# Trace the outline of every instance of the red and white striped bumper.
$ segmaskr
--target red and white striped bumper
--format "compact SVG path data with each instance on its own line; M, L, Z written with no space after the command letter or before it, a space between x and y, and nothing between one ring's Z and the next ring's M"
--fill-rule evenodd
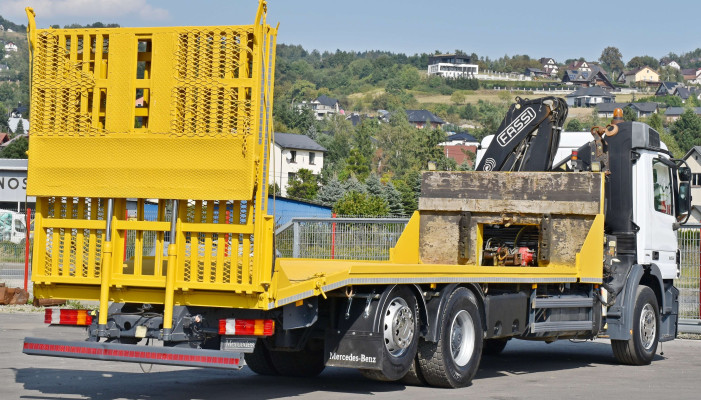
M31 355L37 355L73 358L157 364L228 369L240 369L244 364L242 353L210 350L170 347L158 347L96 342L84 342L62 341L27 337L24 342L23 353Z

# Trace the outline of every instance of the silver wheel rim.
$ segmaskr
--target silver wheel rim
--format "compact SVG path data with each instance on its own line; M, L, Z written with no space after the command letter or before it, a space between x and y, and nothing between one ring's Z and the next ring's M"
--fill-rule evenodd
M647 303L643 308L640 317L640 323L639 325L641 341L643 346L646 350L650 350L652 347L656 337L656 319L655 312L651 304Z
M384 316L384 340L386 348L392 357L401 357L407 350L411 344L415 333L414 330L415 327L414 314L412 310L404 299L400 297L396 297L389 303Z
M451 324L450 333L450 349L454 362L460 367L467 365L473 354L475 341L475 332L473 320L470 315L466 310L460 310L454 317Z

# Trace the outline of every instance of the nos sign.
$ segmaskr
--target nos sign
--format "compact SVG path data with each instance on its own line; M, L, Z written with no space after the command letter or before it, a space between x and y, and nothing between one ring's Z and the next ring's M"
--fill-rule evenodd
M0 202L24 202L26 198L26 181L27 183L26 171L4 171L0 170Z

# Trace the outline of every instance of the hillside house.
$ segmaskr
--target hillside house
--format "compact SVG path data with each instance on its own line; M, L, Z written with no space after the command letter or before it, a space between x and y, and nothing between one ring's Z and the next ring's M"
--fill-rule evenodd
M9 42L5 44L4 48L6 53L9 52L17 52L18 50L18 49L17 45L13 42ZM6 55L7 57L7 54Z
M274 142L273 157L269 169L269 184L277 184L281 191L281 196L286 196L289 183L296 175L300 169L306 169L311 170L314 175L319 175L323 167L324 159L324 155L327 150L309 137L305 135L286 133L275 133Z
M676 69L677 70L681 70L681 66L675 61L674 60L664 63L660 63L660 66L665 67L671 67Z
M668 107L665 111L665 117L667 124L675 121L685 112L686 108L684 107ZM701 116L701 107L695 107L691 109L695 112L696 116L697 115Z
M698 99L700 95L698 88L692 88L681 86L677 86L673 92L672 95L679 97L682 101L683 104L692 96Z
M603 88L598 86L592 87L583 87L566 96L566 101L569 107L590 107L605 103L615 103L615 96Z
M635 112L637 117L647 117L659 111L659 105L655 102L644 102L640 103L631 102L627 103L606 103L597 105L597 112L599 117L606 118L613 118L614 109L619 108L623 109L626 107L630 107Z
M562 81L564 83L569 83L584 87L592 87L597 86L610 89L613 89L614 87L607 73L602 68L595 64L584 61L578 61L569 65L565 71Z
M660 84L656 92L655 91L655 96L660 96L673 95L674 91L677 87L681 85L681 83L675 82L660 82Z
M552 77L556 76L559 70L559 67L553 58L549 58L545 57L539 60L539 61L541 65L541 69L548 75Z
M473 136L468 133L457 133L447 137L445 142L439 143L439 146L443 146L445 156L454 160L459 165L466 163L472 167L474 163L474 156L479 146L479 141Z
M308 107L312 109L314 113L316 120L322 120L329 116L337 114L344 114L339 101L337 99L329 97L325 95L320 95L314 100L308 102L304 101L297 106L300 107Z
M426 110L406 110L407 118L409 123L420 129L425 127L427 123L431 125L432 128L436 129L441 128L445 121L438 117L432 113Z
M548 76L548 74L542 70L537 68L529 68L531 67L525 69L524 75L530 77L535 78Z
M650 83L655 83L655 84L659 82L659 74L649 66L644 66L626 72L622 72L619 78L619 82L624 82L629 85L633 85L639 82Z
M427 71L428 75L436 75L447 78L452 78L473 77L478 74L479 66L472 63L471 57L467 55L447 54L442 55L437 55L429 56L428 66Z

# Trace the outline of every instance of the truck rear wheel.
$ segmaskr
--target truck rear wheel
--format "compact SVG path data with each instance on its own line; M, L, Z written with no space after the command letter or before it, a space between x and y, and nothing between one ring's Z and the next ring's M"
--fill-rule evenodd
M365 377L375 380L388 381L395 381L403 378L411 370L417 351L419 332L418 303L416 298L411 290L404 286L397 286L392 289L382 310L382 323L380 328L383 334L382 359L382 368L378 370L360 370Z
M660 319L657 299L652 289L646 286L638 286L636 291L633 321L632 337L628 340L611 340L613 352L615 357L620 363L632 365L645 365L650 364L655 355L659 339Z
M252 353L245 353L244 358L247 366L255 373L261 375L274 376L279 374L273 366L269 351L261 339L258 339Z
M303 350L299 351L270 351L270 359L275 370L282 376L301 377L313 377L318 375L325 369L324 358L324 346L322 341L316 340L309 340Z
M451 295L441 313L439 325L440 332L438 342L421 341L419 348L418 357L422 374L427 383L434 386L452 388L468 386L477 371L481 357L483 341L483 331L481 317L474 295L467 289L462 287L455 290Z
M507 344L510 338L500 338L498 339L485 339L483 342L483 346L482 355L499 355L503 351Z

